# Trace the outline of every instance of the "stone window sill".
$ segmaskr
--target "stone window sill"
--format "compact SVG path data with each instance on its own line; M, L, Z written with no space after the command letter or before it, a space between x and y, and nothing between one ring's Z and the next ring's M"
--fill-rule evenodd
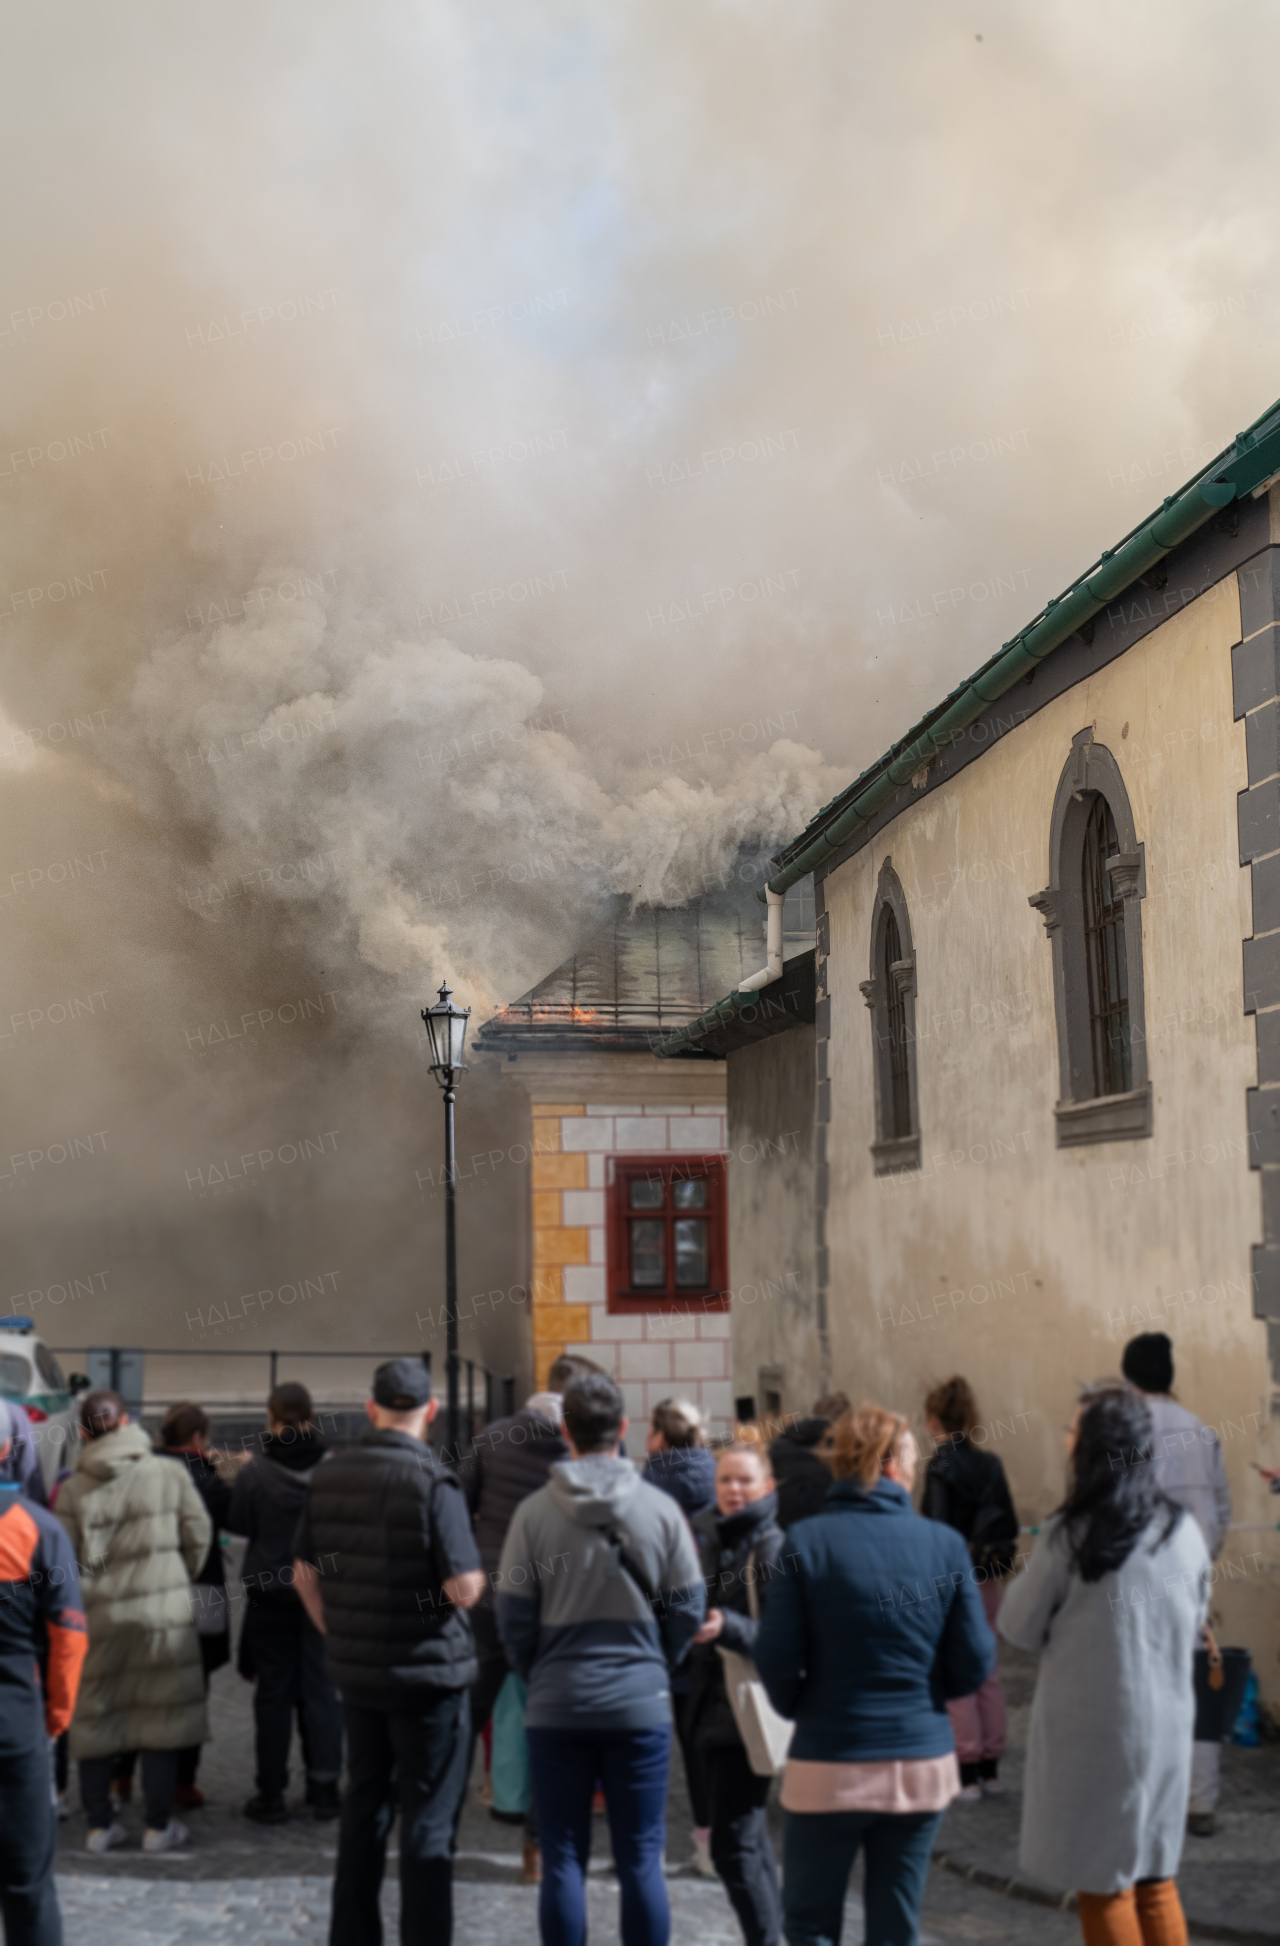
M1149 1138L1152 1133L1152 1091L1149 1083L1142 1088L1125 1093L1079 1102L1059 1102L1055 1108L1058 1147L1069 1147Z
M920 1170L920 1137L918 1132L907 1136L879 1141L871 1146L876 1176Z

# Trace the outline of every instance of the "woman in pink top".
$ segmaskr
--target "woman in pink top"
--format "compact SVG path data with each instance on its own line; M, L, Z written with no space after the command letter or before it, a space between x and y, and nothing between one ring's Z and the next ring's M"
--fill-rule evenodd
M909 1497L917 1466L917 1445L905 1418L870 1404L841 1417L834 1428L833 1485L821 1512L790 1529L757 1636L754 1659L774 1707L797 1724L785 1776L784 1929L789 1946L833 1946L840 1937L849 1874L860 1850L865 1854L866 1946L915 1946L929 1858L943 1811L960 1786L946 1699L978 1690L993 1665L995 1649L964 1543L951 1527L919 1517Z

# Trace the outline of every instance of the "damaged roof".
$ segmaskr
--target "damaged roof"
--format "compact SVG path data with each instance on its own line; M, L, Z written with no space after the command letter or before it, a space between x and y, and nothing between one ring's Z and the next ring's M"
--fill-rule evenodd
M642 906L618 896L606 922L585 938L579 949L523 996L501 1008L482 1026L479 1049L515 1056L522 1052L577 1052L587 1047L648 1054L667 1036L699 1018L717 998L760 965L763 957L763 909L757 896L771 866L768 857L741 860L699 896L679 907ZM796 956L812 949L814 934L812 880L804 880L789 895L784 913L785 955Z

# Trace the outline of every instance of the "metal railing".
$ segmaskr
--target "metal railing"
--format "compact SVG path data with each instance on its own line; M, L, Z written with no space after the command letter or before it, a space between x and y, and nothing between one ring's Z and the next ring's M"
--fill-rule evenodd
M94 1383L106 1385L120 1393L127 1405L142 1410L171 1404L174 1393L148 1397L144 1383L131 1383L130 1361L158 1358L254 1358L268 1361L268 1390L276 1389L280 1360L353 1359L366 1366L398 1355L394 1350L378 1353L364 1346L358 1350L257 1349L222 1347L50 1347L60 1359L82 1354L98 1369L90 1375ZM496 1418L509 1416L515 1411L515 1378L511 1375L501 1377L472 1359L459 1360L464 1392L467 1423L473 1429ZM241 1399L218 1402L210 1407L212 1413L252 1409L253 1402ZM430 1350L408 1356L419 1356L429 1372L433 1369ZM482 1389L483 1403L476 1394Z

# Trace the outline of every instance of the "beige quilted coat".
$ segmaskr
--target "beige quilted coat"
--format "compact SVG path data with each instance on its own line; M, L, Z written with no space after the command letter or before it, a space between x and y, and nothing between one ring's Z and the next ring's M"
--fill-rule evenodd
M180 1749L206 1740L208 1733L202 1665L190 1584L205 1562L213 1536L211 1522L186 1467L155 1455L143 1430L130 1423L82 1447L73 1475L59 1489L55 1511L72 1538L81 1570L89 1643L71 1734L71 1755L77 1759L115 1755L125 1751Z

